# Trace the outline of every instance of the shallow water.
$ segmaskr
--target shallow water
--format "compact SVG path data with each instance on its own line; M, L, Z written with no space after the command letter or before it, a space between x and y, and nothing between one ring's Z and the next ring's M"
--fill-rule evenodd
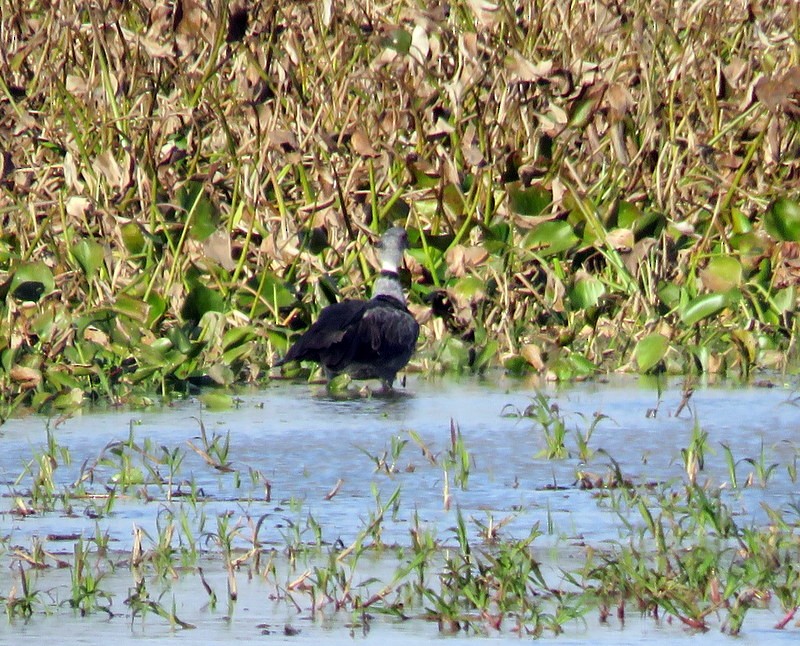
M708 434L705 465L697 480L722 485L731 480L722 444L732 448L740 488L729 496L739 524L767 523L763 503L792 515L798 497L789 473L796 457L800 416L793 385L770 387L699 386L681 416L673 416L682 396L679 381L663 389L657 416L646 416L660 399L652 381L624 378L545 389L567 423L569 458L552 461L536 456L546 445L541 427L532 420L507 413L524 410L536 395L530 384L501 378L435 382L412 380L400 396L336 400L316 386L278 383L266 390L244 394L235 409L209 412L194 400L148 412L84 412L52 428L57 445L68 450L71 462L60 459L53 475L59 489L67 491L103 453L107 458L84 484L91 497L73 501L67 514L58 502L54 511L24 516L8 513L30 488L31 476L19 476L46 445L47 420L37 417L12 420L0 428L0 483L3 487L0 554L0 597L19 585L13 546L29 549L37 538L49 552L70 557L77 537L109 536L109 549L125 561L134 543L133 525L145 531L144 548L151 547L167 519L184 515L196 533L207 578L220 600L213 610L197 575L157 584L181 619L199 626L197 631L176 631L155 614L133 621L123 602L133 581L129 566L107 572L101 583L114 594L113 619L102 613L81 619L68 609L38 611L29 621L0 622L0 633L15 634L15 641L40 639L57 629L73 643L112 638L185 639L207 643L267 638L333 643L364 639L403 643L440 637L435 622L374 618L368 630L346 626L353 616L345 612L323 616L269 598L276 588L258 575L238 574L239 600L229 608L225 602L227 579L214 542L197 537L217 531L217 517L228 514L230 526L243 525L233 544L240 551L252 546L252 526L263 517L258 537L262 549L274 548L283 582L293 579L284 555L287 544L350 545L376 512L376 494L383 503L400 487L397 505L383 520L381 539L390 546L408 548L414 522L431 531L445 545L453 545L457 509L468 522L471 539L480 543L480 523L505 521L500 536L524 538L537 522L543 535L534 541L534 554L545 564L553 585L561 585L558 566L579 566L585 549L628 538L621 516L593 492L576 487L576 471L583 469L605 476L612 456L628 480L660 486L686 478L681 450L688 446L696 423ZM178 449L185 454L173 487L155 485L135 486L115 500L110 513L103 513L108 488L120 469L120 452L135 460L141 454L107 447L130 439L151 456ZM693 635L677 625L640 618L631 610L625 624L598 625L595 613L568 625L559 642L639 643ZM208 435L230 436L230 472L220 472L207 465L187 443L200 447L200 422ZM798 630L774 631L780 609L772 607L748 614L743 634L759 641L795 638ZM465 489L457 485L455 467L445 476L442 463L451 441L451 420L459 429L472 461ZM50 569L36 574L35 585L57 601L69 597L69 569ZM596 412L603 414L588 443L594 454L588 464L581 464L574 435L587 430ZM392 579L394 551L388 550L366 569L385 583ZM776 465L766 486L740 487L758 472L748 460ZM405 442L392 473L376 469L376 457L392 461L392 438ZM177 495L168 500L164 492L187 493L190 479L202 495L196 505ZM432 465L408 433L415 432L438 459ZM492 639L517 639L516 633L489 633ZM707 633L702 640L731 640L718 633ZM286 624L301 630L294 636L283 635ZM448 641L475 641L462 632ZM166 481L169 469L163 463L157 471ZM330 500L325 499L339 480L340 488ZM641 525L641 518L630 514L629 522ZM450 496L449 510L444 503L446 486Z

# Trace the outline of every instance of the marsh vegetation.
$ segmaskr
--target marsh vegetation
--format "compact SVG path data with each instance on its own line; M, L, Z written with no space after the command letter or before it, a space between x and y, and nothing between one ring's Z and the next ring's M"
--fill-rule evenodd
M306 2L0 0L0 476L2 480L0 601L11 626L35 631L54 616L120 619L142 629L179 630L233 616L243 597L264 621L246 629L295 635L332 622L354 634L412 623L445 632L540 636L640 621L673 632L791 628L797 603L796 403L791 384L797 364L797 296L800 217L797 174L800 10L795 2L572 1ZM339 402L296 387L291 396L254 403L249 387L285 388L282 378L314 379L308 367L270 368L326 304L368 294L375 272L370 240L393 225L406 228L411 244L404 279L422 335L409 369L413 397ZM616 371L660 376L642 401L636 394L577 407L548 390L545 383L603 377ZM664 375L735 379L746 385L708 413L696 408L695 381L677 389ZM453 409L439 391L441 374L480 386ZM490 384L510 377L525 391L525 397L498 397ZM310 410L326 410L298 430L297 392ZM136 414L79 416L85 406L144 411ZM415 406L427 406L427 416L403 423Z
M0 385L5 409L70 410L87 397L137 404L153 395L183 394L194 384L264 383L273 360L322 307L339 298L365 295L373 275L367 232L379 233L393 224L407 227L413 248L407 277L413 310L422 325L422 344L413 368L427 373L479 371L492 367L562 379L622 371L749 375L754 368L784 369L795 364L798 206L796 199L796 44L799 17L796 3L556 2L456 2L427 5L398 0L378 5L336 0L304 3L156 2L3 2L0 35L0 131L3 143L0 188L0 314Z

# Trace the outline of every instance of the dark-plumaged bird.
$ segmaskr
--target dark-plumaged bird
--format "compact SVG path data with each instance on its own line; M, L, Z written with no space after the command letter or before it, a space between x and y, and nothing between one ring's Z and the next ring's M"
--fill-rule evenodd
M322 310L317 320L292 346L283 359L274 365L282 365L291 361L312 361L322 365L328 379L345 372L354 379L380 379L385 391L391 390L398 371L405 367L414 352L419 332L419 325L407 308L406 301L398 273L404 250L408 248L408 238L405 229L394 227L386 231L376 246L381 264L381 273L374 283L371 300L347 300L329 305Z

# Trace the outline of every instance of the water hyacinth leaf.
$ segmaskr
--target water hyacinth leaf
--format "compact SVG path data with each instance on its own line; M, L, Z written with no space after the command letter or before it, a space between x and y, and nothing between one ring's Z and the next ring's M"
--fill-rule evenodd
M522 243L525 248L536 252L543 256L558 254L573 248L579 241L572 228L566 221L548 221L538 225L525 236Z
M72 389L80 389L80 382L68 372L57 367L51 367L46 370L45 375L46 382L57 390Z
M519 181L507 184L507 188L509 204L510 209L515 213L525 216L536 216L541 214L552 202L552 192L539 186L522 187Z
M209 368L207 372L208 377L213 380L216 384L226 386L232 384L235 380L235 375L229 366L222 363L216 363Z
M800 205L796 201L785 198L777 198L768 208L764 217L764 225L768 233L775 238L782 241L800 241Z
M292 307L297 301L296 297L287 287L284 281L271 272L264 272L260 278L257 295L261 301L266 303L269 307L275 311L284 308Z
M133 255L139 255L144 251L146 242L145 237L140 227L137 223L131 221L124 224L120 227L120 231L123 243L126 249Z
M778 313L793 312L795 307L796 299L796 290L794 285L777 291L774 295L772 300Z
M637 221L642 217L642 212L640 208L634 204L625 200L620 200L617 209L617 214L616 223L618 227L623 228L632 229Z
M740 350L746 363L751 364L755 361L757 357L758 345L756 337L751 331L744 329L737 329L733 331L732 336L737 346Z
M605 287L602 282L593 276L587 274L583 274L577 278L573 287L569 293L569 300L573 307L577 309L588 309L595 306L605 293Z
M732 209L730 215L733 231L737 234L747 233L751 231L753 227L753 225L748 216L740 209Z
M589 376L596 373L598 369L596 365L584 356L576 353L573 353L566 357L560 357L548 365L548 371L551 373L560 381L570 380L580 376Z
M475 372L479 372L483 371L496 355L499 347L497 340L491 340L483 346L477 354L471 366L472 370Z
M666 219L662 213L649 209L640 212L640 215L631 222L630 225L637 240L647 236L652 237L658 237L662 232L667 223ZM626 220L634 212L630 211L626 215ZM621 222L619 226L623 226Z
M7 293L19 301L38 301L42 295L51 293L55 288L55 281L51 270L42 262L21 263L14 269L10 280L7 284Z
M153 341L150 345L146 347L158 354L158 361L160 362L174 346L172 340L167 337L159 337Z
M146 301L149 309L146 321L147 328L152 328L164 315L167 309L168 303L161 295L155 292L152 292L147 296Z
M173 327L166 333L173 347L179 352L185 355L189 355L196 351L199 344L194 344L187 334L185 330L179 327Z
M585 98L575 102L571 111L568 126L574 128L582 129L588 124L595 111L597 100L593 98Z
M453 214L458 215L462 214L466 207L462 192L458 187L451 183L445 186L442 192L442 200L444 205L448 207Z
M84 391L79 387L75 387L58 395L53 401L53 406L58 409L63 410L68 410L80 407L83 402L84 396Z
M256 330L253 326L243 326L228 329L222 336L222 348L226 350L243 344L255 339L257 335Z
M383 46L404 55L409 53L412 42L412 35L406 30L398 27L390 30L386 36L382 41Z
M224 351L222 355L222 359L225 364L230 365L240 360L251 353L253 349L253 345L251 341L248 341L240 345L234 346ZM232 379L228 384L233 382Z
M732 290L722 293L721 292L701 295L693 299L681 310L680 314L682 322L687 325L693 325L702 320L715 315L732 304L737 301L740 295L737 290Z
M462 298L470 300L485 293L486 283L476 276L466 276L466 277L458 279L452 286L453 293Z
M187 295L181 308L181 316L184 320L199 321L206 312L223 312L225 307L225 303L224 299L220 293L201 284L197 284L192 287Z
M93 240L87 239L82 239L72 247L72 253L81 268L88 279L94 278L104 261L104 249L100 244Z
M664 357L669 347L669 342L666 336L659 333L653 333L639 340L634 350L634 357L640 372L646 373L658 365Z
M507 373L515 376L519 376L531 371L532 367L524 357L519 355L515 355L506 359L503 364L503 367Z
M289 340L285 332L281 332L276 330L267 329L265 334L267 342L274 348L282 354L288 350L289 344Z
M217 230L216 213L213 205L205 193L202 182L190 181L178 190L178 202L184 211L191 214L191 234L193 238L202 241L209 237Z
M112 308L116 312L121 315L128 317L138 322L143 323L148 320L150 306L144 301L125 294L120 294L117 298Z
M706 266L700 273L700 277L706 289L716 292L721 292L729 290L740 285L742 281L743 273L743 268L739 260L731 256L718 256L711 259Z

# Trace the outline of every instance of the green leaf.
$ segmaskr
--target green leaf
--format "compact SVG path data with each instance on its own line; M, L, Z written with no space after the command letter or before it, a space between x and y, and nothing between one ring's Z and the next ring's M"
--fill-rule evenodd
M218 392L207 392L200 395L199 399L206 408L210 410L225 410L231 408L233 405L233 399L229 394Z
M478 295L485 293L487 283L476 276L466 276L455 281L452 286L453 293L465 299L470 299Z
M775 238L782 241L800 241L800 205L796 201L785 198L777 198L768 208L764 217L764 224L767 232Z
M595 306L599 300L605 293L605 287L601 281L593 276L585 274L576 280L575 284L569 293L570 302L575 309L588 309Z
M123 243L128 252L133 255L137 255L142 253L145 247L146 239L139 225L133 221L130 221L121 226L120 229Z
M642 216L642 212L640 208L634 204L625 200L620 200L618 207L617 218L617 228L633 229L634 225Z
M205 193L203 182L189 181L178 192L178 202L185 211L192 214L191 227L191 234L193 238L201 241L206 239L216 231L218 218L213 205Z
M87 239L83 239L75 244L72 249L72 253L88 279L94 278L98 270L102 265L104 261L104 250L102 245L93 240Z
M146 301L149 307L149 311L147 317L146 324L148 328L152 328L161 318L165 314L168 304L165 299L155 292L151 292L147 297Z
M666 336L659 333L653 333L639 340L634 350L634 357L641 372L647 372L659 364L664 357L669 347L669 342Z
M731 256L718 256L711 259L701 274L702 279L705 286L716 291L725 291L738 286L741 284L743 273L742 265L739 260Z
M125 294L120 294L116 299L112 308L118 315L126 316L135 321L142 323L148 320L150 306L144 301Z
M682 322L687 325L692 325L704 319L715 315L730 305L738 300L739 294L738 290L732 290L727 292L720 292L698 296L688 303L682 310L680 314Z
M779 313L793 311L796 301L796 291L795 286L791 286L777 291L773 297L773 302L776 308Z
M271 272L266 272L259 278L257 286L254 281L250 281L249 285L255 289L260 300L264 302L271 308L281 309L293 306L297 301L295 295L288 288L285 282ZM250 300L246 295L242 294L242 301L246 302Z
M196 284L189 291L181 309L181 316L185 320L199 321L203 315L210 311L223 312L225 307L225 303L224 299L220 293L203 285Z
M671 310L680 304L681 290L676 284L670 282L662 281L658 288L657 293L660 300L667 308Z
M498 341L491 340L479 351L471 367L474 372L482 372L493 359L496 355L499 347Z
M409 53L412 42L412 36L407 30L400 28L396 28L389 31L388 35L382 41L383 46L396 51L404 55Z
M574 247L579 240L568 223L564 221L548 221L540 224L528 233L523 240L522 245L527 249L533 250L543 256L547 256L561 253Z
M576 128L584 128L588 123L594 113L597 103L597 99L593 98L587 98L576 101L571 112L568 126Z
M536 216L541 214L543 210L552 203L552 192L539 186L522 187L519 181L507 184L509 206L512 211L518 214L526 216Z
M21 263L13 270L10 281L6 283L7 293L19 301L38 301L42 295L51 293L55 288L55 282L51 270L42 262Z
M223 335L222 340L222 348L226 350L230 349L248 342L256 338L257 334L256 330L254 326L242 326L228 329Z

